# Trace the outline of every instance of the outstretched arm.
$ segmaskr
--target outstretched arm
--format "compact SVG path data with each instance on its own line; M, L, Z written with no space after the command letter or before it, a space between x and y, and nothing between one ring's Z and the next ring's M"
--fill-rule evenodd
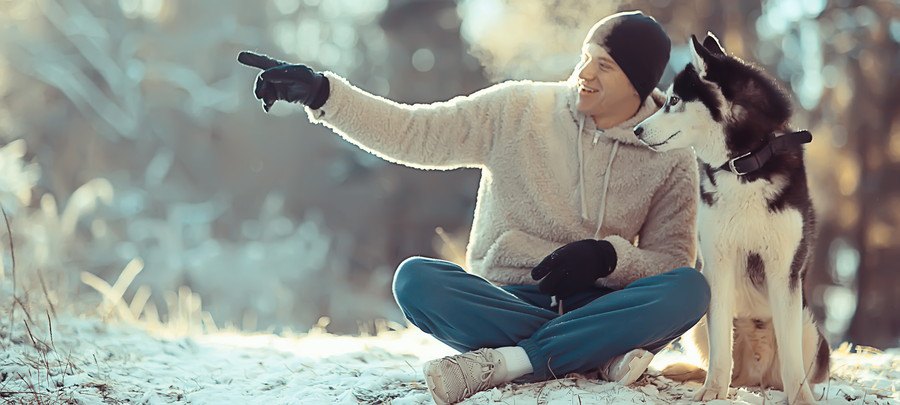
M241 62L264 70L257 79L255 94L268 107L278 99L304 104L312 122L321 122L352 143L389 161L423 169L451 169L461 167L480 167L486 164L495 138L501 132L504 123L516 121L515 113L509 111L510 99L518 92L516 83L504 83L487 88L468 96L459 96L448 101L429 104L406 105L367 93L332 72L318 73L303 65L289 65L261 55L242 53Z
M461 167L480 167L486 163L496 136L502 131L505 120L514 119L506 109L512 86L505 84L496 85L467 96L460 96L444 102L409 105L398 103L366 92L352 85L344 79L330 72L326 72L332 91L328 101L319 109L306 108L312 122L321 122L352 143L389 161L424 169L451 169Z

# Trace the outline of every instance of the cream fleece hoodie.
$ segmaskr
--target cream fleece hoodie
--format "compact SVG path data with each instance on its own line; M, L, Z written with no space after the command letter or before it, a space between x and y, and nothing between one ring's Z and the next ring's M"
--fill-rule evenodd
M536 284L529 272L548 254L566 243L589 238L605 239L613 245L619 258L615 271L597 284L619 289L638 279L694 264L696 256L695 229L698 195L698 169L693 152L687 148L659 154L639 143L633 133L633 126L657 110L661 92L647 98L637 114L614 129L597 130L592 119L576 111L577 89L572 82L511 81L497 84L469 95L431 104L404 105L362 91L331 72L326 72L332 90L329 99L319 110L306 109L312 122L321 122L352 143L384 159L415 168L447 170L463 167L480 168L482 173L466 257L467 270L497 284Z

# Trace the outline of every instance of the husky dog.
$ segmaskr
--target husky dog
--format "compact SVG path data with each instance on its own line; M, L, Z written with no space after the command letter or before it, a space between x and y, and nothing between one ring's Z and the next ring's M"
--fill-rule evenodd
M701 200L698 219L701 252L705 267L703 271L713 291L709 311L686 338L708 362L705 382L695 395L694 400L726 399L730 385L771 387L784 390L790 403L815 403L810 385L828 379L830 349L807 308L802 286L809 265L815 234L815 215L808 191L802 144L812 141L809 132L788 129L791 108L787 93L761 70L724 52L717 38L709 33L702 44L692 35L692 61L677 75L668 91L665 106L635 127L635 134L650 147L660 152L691 146L699 159ZM683 372L699 379L705 373L695 367L686 371L682 365L671 370L670 375Z

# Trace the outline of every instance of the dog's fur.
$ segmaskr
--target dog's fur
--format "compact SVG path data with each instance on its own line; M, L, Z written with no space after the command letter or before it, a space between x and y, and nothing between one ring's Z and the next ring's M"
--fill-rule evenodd
M683 372L690 379L705 376L705 383L695 395L695 400L725 399L730 385L771 387L784 390L790 403L815 403L810 384L828 379L830 348L814 322L803 295L803 280L809 265L815 235L815 215L808 191L802 147L777 153L760 169L741 176L719 168L729 160L763 147L771 134L778 135L793 132L787 125L791 115L790 103L785 91L761 70L725 53L715 36L709 34L702 44L692 35L692 62L674 79L665 107L635 127L635 132L646 144L661 152L692 145L700 161L701 201L698 213L700 245L705 267L703 272L711 286L712 294L709 312L683 341L692 342L708 362L708 372L677 366L663 372L674 377Z

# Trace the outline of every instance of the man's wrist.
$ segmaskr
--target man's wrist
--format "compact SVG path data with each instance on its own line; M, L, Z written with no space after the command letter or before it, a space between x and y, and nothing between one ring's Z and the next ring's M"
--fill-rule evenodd
M307 106L314 110L321 108L327 100L330 93L330 83L327 77L321 73L316 73L316 80L318 84L312 91L310 95L310 100Z

